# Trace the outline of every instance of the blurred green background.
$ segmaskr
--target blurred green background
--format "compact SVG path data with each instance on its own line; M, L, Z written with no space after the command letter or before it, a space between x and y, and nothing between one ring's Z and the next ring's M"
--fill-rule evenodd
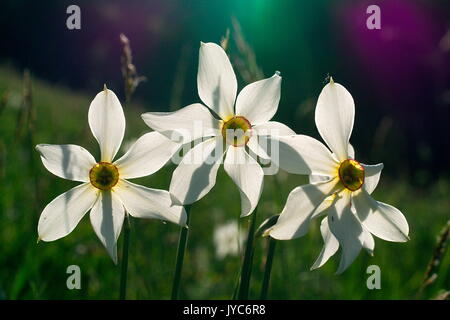
M113 264L85 218L69 236L51 243L36 243L38 217L47 203L76 184L51 175L42 165L34 148L36 143L80 144L98 156L98 148L87 123L87 110L92 99L105 83L125 101L120 61L122 47L118 37L122 31L130 39L134 62L140 75L148 78L138 86L131 103L124 107L128 126L122 152L135 139L149 130L140 118L142 112L174 110L199 100L196 87L199 41L220 42L229 29L228 52L236 71L241 89L247 83L280 71L283 78L281 103L275 119L286 123L297 132L319 138L314 123L315 102L328 74L348 88L356 101L356 117L352 140L359 160L371 164L384 162L385 168L374 198L398 207L409 221L411 241L404 243L393 243L377 240L374 258L363 252L345 273L336 277L339 253L318 271L308 271L323 246L318 223L313 224L308 235L300 239L277 243L269 297L275 299L392 299L433 298L450 288L449 254L442 258L435 281L418 294L439 233L448 222L450 210L450 137L447 132L450 115L450 35L448 2L444 1L195 1L11 1L0 4L0 156L0 299L114 299L118 297L120 268ZM221 226L235 220L245 232L248 220L238 218L240 211L239 192L221 167L215 188L203 199L193 205L189 240L183 274L181 299L232 298L243 253L218 256L214 238ZM139 299L170 299L179 227L158 221L132 219L128 297ZM275 176L267 176L258 212L258 224L267 217L280 212L289 192L295 187L306 182L306 178L280 172ZM257 238L250 297L257 298L261 287L267 240ZM174 166L170 164L155 175L136 181L147 186L167 189ZM73 264L81 266L82 290L68 290L66 268ZM81 30L68 30L66 9L72 3L81 7ZM368 30L366 7L377 3L381 9L381 30ZM366 267L373 264L381 267L381 290L368 290ZM31 96L24 77L25 68L31 72Z

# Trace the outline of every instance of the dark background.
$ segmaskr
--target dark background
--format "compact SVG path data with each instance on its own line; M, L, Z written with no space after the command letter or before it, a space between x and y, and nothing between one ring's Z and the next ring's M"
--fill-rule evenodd
M367 162L384 162L386 170L394 177L407 176L412 183L422 185L428 184L438 175L449 175L450 147L448 123L450 119L450 10L448 1L418 1L400 0L378 1L273 1L269 0L239 1L162 1L47 1L3 0L0 9L0 59L2 63L11 63L19 69L28 68L37 77L78 90L94 94L106 83L123 97L120 63L121 47L118 36L123 31L130 40L138 72L147 77L147 81L139 86L134 97L149 110L168 110L199 101L196 89L196 75L199 41L219 42L229 27L234 16L241 25L243 34L256 53L256 60L266 76L272 75L278 69L283 76L282 97L277 119L286 123L298 132L317 136L313 118L315 102L327 76L331 75L351 92L355 99L357 110L352 141L361 160ZM366 7L375 3L381 7L381 30L367 30L366 25ZM81 9L81 30L67 30L66 25L66 7L76 3ZM175 82L183 84L177 89L178 98L174 98ZM230 55L235 54L231 46ZM241 88L245 83L240 79Z

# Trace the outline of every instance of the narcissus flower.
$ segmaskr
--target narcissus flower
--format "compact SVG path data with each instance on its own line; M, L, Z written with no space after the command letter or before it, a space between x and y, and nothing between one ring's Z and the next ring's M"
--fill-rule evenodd
M215 184L217 171L225 153L224 169L239 188L241 195L241 216L251 215L259 200L263 184L264 172L260 165L246 149L263 159L270 159L266 151L260 147L257 136L286 135L295 133L286 126L278 122L270 121L277 110L280 97L281 78L277 73L271 77L245 86L236 98L237 80L231 64L224 50L215 43L201 43L199 55L199 65L197 79L199 97L208 107L198 103L190 105L175 112L163 113L147 113L142 116L147 125L173 139L181 137L184 144L194 141L204 140L188 151L174 171L169 191L174 197L175 202L190 204L200 199L208 193Z
M237 256L244 243L245 239L245 235L242 229L240 229L236 220L233 220L217 227L214 231L214 242L216 250L216 254L217 258L221 260L228 256Z
M150 132L140 137L120 159L113 161L115 156L121 145L125 130L125 119L122 107L116 95L106 88L94 98L90 106L88 116L90 128L100 147L101 157L99 162L83 147L75 145L58 145L40 144L35 147L40 152L43 165L52 173L64 179L82 182L83 183L57 197L45 207L39 219L38 228L39 240L50 241L59 239L70 233L89 210L91 222L94 230L115 263L117 263L117 240L120 234L125 215L129 213L132 217L161 219L182 225L186 225L186 214L183 207L172 204L171 197L167 191L148 188L132 183L126 180L151 175L164 166L180 146L157 132Z
M355 259L363 247L372 254L374 247L373 235L388 241L401 242L407 241L409 229L407 221L401 212L393 206L374 200L371 196L379 181L383 164L371 165L363 164L354 159L354 151L349 142L353 127L355 107L352 95L341 85L331 81L323 89L318 99L315 114L315 121L319 132L329 148L313 138L302 135L278 137L280 151L279 166L291 173L311 175L310 184L295 188L289 195L285 206L276 225L268 232L273 238L283 240L301 237L307 233L310 220L320 216L325 216L320 227L325 246L311 269L320 267L342 246L342 251L340 263L337 273L343 272Z

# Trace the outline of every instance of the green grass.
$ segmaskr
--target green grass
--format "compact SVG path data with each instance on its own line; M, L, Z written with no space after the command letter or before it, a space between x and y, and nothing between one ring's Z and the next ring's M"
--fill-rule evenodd
M39 215L47 203L76 184L56 177L45 170L32 144L43 143L61 144L72 143L84 146L98 156L98 147L87 125L87 111L93 96L33 79L33 99L36 115L36 124L31 143L27 139L27 135L16 135L22 96L22 80L20 74L7 67L0 67L0 98L6 102L0 116L0 299L116 299L119 293L120 269L115 266L93 231L88 218L84 218L71 234L53 243L36 242ZM317 222L313 223L307 236L296 240L277 243L269 294L271 299L404 299L415 298L436 242L436 236L449 218L450 206L450 185L448 180L440 179L426 189L413 188L406 179L394 180L384 174L373 197L400 208L409 221L411 241L404 243L390 243L377 239L374 258L363 252L343 275L334 275L338 265L339 253L320 269L310 273L309 268L321 250L322 242ZM238 218L240 211L239 191L221 168L215 187L206 197L192 206L189 238L183 271L180 299L230 299L233 293L241 264L241 256L216 259L213 237L214 229L224 222ZM170 297L179 229L176 225L155 220L142 220L132 219L127 297L131 299L166 299ZM290 175L280 172L276 177L266 176L264 190L258 210L258 225L268 216L279 213L291 189L306 182L305 177ZM262 284L267 240L259 237L256 244L249 298L257 298ZM139 116L145 109L142 105L135 104L125 107L127 126L125 141L135 138L149 130ZM423 298L432 298L442 289L449 289L449 255L443 260L437 281L424 292ZM136 181L147 186L167 189L174 166L168 165L155 175ZM66 269L71 264L79 265L82 273L82 290L68 290ZM371 263L381 267L381 290L368 290L366 269ZM248 219L240 219L241 227L247 228ZM121 247L123 235L119 239L119 253Z

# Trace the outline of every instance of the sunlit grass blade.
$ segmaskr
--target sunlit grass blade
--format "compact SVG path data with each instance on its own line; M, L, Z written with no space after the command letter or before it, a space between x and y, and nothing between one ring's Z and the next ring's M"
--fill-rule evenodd
M435 282L439 275L439 271L447 249L450 237L450 220L447 220L447 222L437 238L437 243L433 251L432 257L427 267L424 277L424 279L419 290L416 295L416 299L420 297L424 294L426 288L430 286Z

